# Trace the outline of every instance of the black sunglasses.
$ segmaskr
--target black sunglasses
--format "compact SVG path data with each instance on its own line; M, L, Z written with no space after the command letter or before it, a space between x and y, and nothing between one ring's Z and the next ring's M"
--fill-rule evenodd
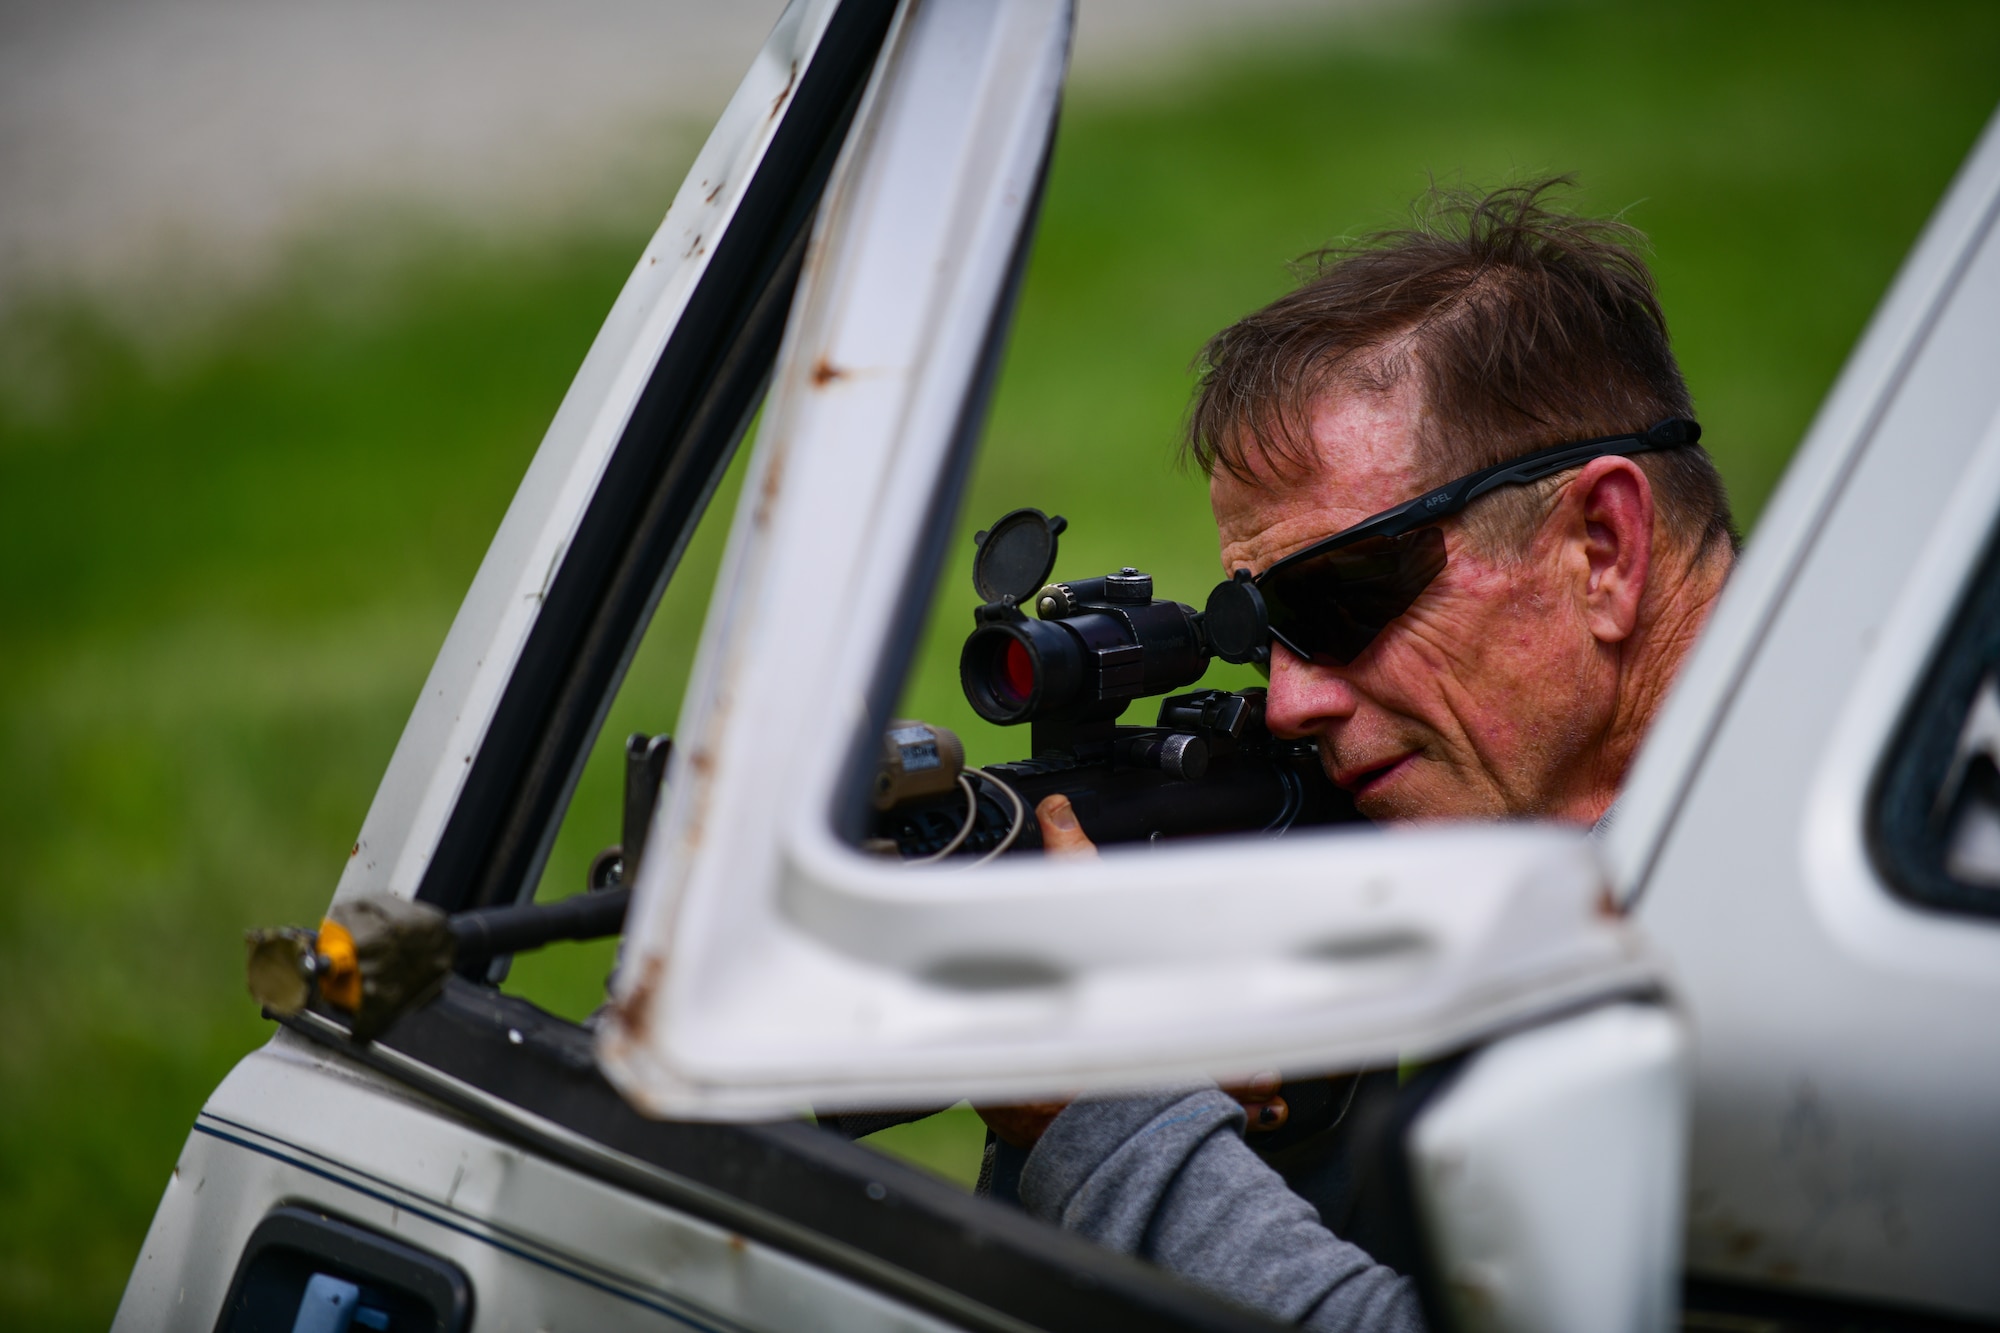
M1672 417L1639 434L1617 435L1557 445L1468 474L1329 536L1281 560L1256 577L1243 568L1211 593L1203 616L1211 650L1227 662L1267 664L1273 639L1308 661L1345 665L1361 654L1386 626L1404 613L1447 564L1443 532L1435 525L1496 488L1529 483L1603 456L1630 454L1698 443L1702 432L1695 421Z

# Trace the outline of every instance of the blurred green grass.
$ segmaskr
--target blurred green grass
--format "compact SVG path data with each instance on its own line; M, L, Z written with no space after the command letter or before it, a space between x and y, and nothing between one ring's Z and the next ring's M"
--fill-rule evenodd
M0 635L0 1326L63 1329L105 1325L190 1120L209 1090L267 1031L241 990L238 932L245 924L316 919L463 587L647 229L596 225L505 243L431 231L399 237L381 262L378 238L323 234L258 295L237 301L169 356L78 301L51 300L11 317L9 396L0 400L0 537L10 596ZM1575 170L1583 207L1621 211L1652 235L1666 306L1712 443L1748 526L1909 244L2000 95L2000 7L1939 3L1433 6L1325 23L1263 50L1222 50L1198 68L1074 89L1066 109L1044 219L989 435L963 514L966 533L1017 503L1066 512L1065 572L1141 564L1166 594L1197 601L1216 575L1202 485L1168 466L1188 388L1187 361L1210 332L1288 285L1286 261L1330 240L1395 221L1431 175L1480 183ZM616 839L617 741L628 729L670 729L717 549L706 534L662 609L556 846L545 893L576 885L591 851ZM1019 738L975 725L955 688L955 658L969 603L969 541L957 542L905 708L963 730L976 761L1009 757ZM594 1005L610 951L598 946L522 958L509 985L565 1013ZM977 1132L963 1108L933 1129L897 1133L901 1151L962 1179Z

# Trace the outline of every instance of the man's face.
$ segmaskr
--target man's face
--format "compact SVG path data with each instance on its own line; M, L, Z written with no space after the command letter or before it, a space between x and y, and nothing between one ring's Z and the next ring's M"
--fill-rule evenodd
M1609 727L1616 674L1590 633L1574 594L1574 552L1546 532L1514 560L1495 560L1468 542L1457 519L1443 524L1449 563L1412 606L1347 667L1314 665L1273 643L1267 721L1276 735L1316 739L1329 778L1353 794L1363 815L1379 820L1537 815L1586 819L1587 754ZM1383 394L1330 393L1316 403L1310 424L1317 465L1297 476L1279 475L1260 460L1250 483L1219 470L1210 485L1225 572L1244 567L1258 573L1295 550L1421 493L1427 480L1416 472L1414 444L1423 406L1414 384Z

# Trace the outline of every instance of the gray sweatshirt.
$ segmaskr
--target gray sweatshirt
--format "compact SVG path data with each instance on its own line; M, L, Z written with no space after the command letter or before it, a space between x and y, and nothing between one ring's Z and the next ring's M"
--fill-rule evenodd
M1229 1299L1310 1329L1356 1333L1424 1333L1415 1285L1326 1229L1313 1209L1244 1143L1245 1112L1235 1100L1212 1086L1128 1097L1079 1099L1058 1115L1027 1160L1020 1182L1021 1201L1030 1213L1117 1250L1147 1259Z

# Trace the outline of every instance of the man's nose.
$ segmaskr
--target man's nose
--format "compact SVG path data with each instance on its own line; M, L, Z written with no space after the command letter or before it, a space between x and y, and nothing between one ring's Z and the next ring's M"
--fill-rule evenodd
M1312 664L1274 641L1266 706L1267 729L1280 738L1299 739L1319 734L1330 723L1352 717L1358 706L1358 696L1339 668Z

